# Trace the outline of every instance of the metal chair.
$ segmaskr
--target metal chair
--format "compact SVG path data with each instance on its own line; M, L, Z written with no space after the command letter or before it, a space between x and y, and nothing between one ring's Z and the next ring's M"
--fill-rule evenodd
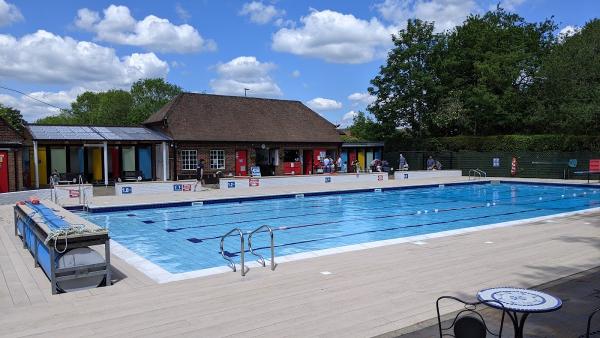
M596 313L600 312L600 308L597 308L589 315L587 323L587 326L585 338L588 338L594 335L600 334L600 330L592 331L591 333L591 323L593 318L596 314ZM584 337L582 336L581 336L579 337Z
M485 338L489 335L497 337L502 337L503 324L505 313L504 307L502 303L495 301L486 301L468 302L452 296L442 296L437 299L436 305L439 333L439 337L472 338ZM463 309L459 311L453 319L449 326L443 328L440 312L440 301L449 300L461 303L463 304ZM484 305L491 306L492 302L494 307L502 311L498 332L491 331L480 311L479 306Z

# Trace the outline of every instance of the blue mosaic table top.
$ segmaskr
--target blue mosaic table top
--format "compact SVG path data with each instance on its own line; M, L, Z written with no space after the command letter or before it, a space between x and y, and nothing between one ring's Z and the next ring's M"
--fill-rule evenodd
M482 301L496 301L502 303L505 309L507 310L526 313L529 312L549 312L557 310L562 307L562 301L556 297L546 293L534 290L508 287L498 287L496 288L485 289L478 292L477 298ZM488 305L494 307L498 307L500 306L492 302Z

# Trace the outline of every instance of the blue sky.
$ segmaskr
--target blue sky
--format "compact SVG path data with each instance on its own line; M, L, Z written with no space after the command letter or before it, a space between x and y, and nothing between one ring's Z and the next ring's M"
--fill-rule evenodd
M248 96L253 96L300 100L334 123L349 124L354 112L364 109L371 99L366 93L370 79L375 76L391 45L390 35L404 26L408 18L416 17L435 22L438 30L448 29L461 22L470 13L481 13L496 5L497 1L483 0L424 0L316 1L300 0L226 1L208 0L169 2L163 1L30 1L0 0L0 85L17 89L60 107L68 108L71 101L84 90L126 89L136 80L143 77L163 77L187 91L237 95L244 95L244 88L249 88ZM581 26L600 12L600 0L504 0L500 3L506 8L517 12L530 21L538 21L553 16L560 28ZM16 93L0 89L0 103L21 109L28 122L55 113L54 109Z

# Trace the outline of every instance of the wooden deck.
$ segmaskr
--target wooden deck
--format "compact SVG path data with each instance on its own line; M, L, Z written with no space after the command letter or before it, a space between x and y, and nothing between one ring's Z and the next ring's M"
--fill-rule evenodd
M163 284L156 284L116 257L112 257L119 281L111 287L52 296L47 278L40 269L33 267L33 259L14 235L11 208L6 206L0 208L0 335L5 336L144 336L171 336L316 337L368 337L396 330L436 316L434 302L439 295L450 294L471 297L481 288L503 285L526 287L536 285L597 266L600 261L598 238L600 223L599 214L589 214L427 240L425 244L406 243L279 264L275 272L265 268L253 268L245 278L234 272Z

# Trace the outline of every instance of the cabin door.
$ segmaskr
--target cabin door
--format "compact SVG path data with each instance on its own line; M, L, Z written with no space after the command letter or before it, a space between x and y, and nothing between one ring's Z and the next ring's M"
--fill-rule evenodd
M0 151L0 193L4 193L9 191L8 169L8 152L6 151Z
M248 174L247 159L247 151L245 150L237 150L236 153L236 162L235 166L236 176L247 176Z

